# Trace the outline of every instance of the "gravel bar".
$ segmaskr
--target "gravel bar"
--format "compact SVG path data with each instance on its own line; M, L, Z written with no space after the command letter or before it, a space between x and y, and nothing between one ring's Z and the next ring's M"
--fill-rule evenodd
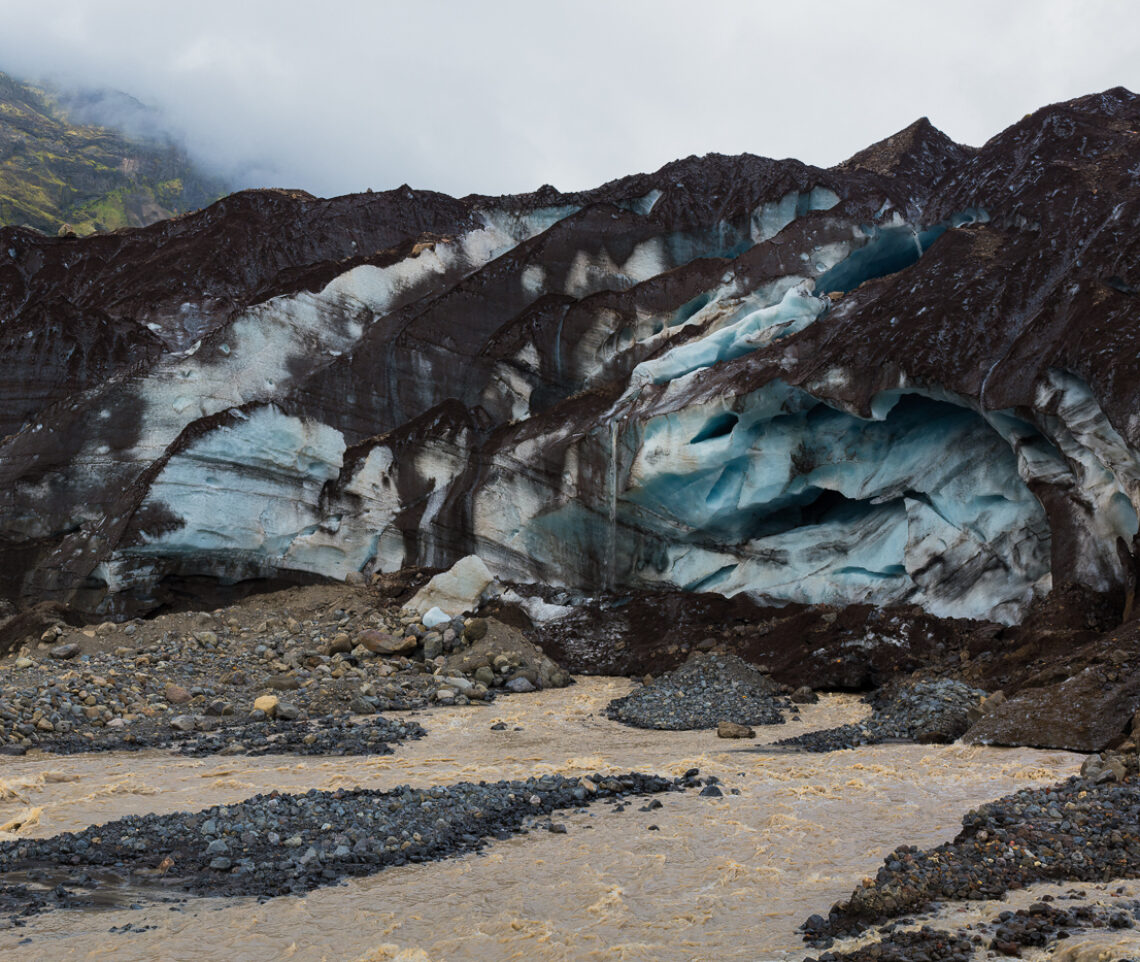
M1102 781L1077 776L1050 788L1024 790L973 810L963 818L963 829L953 841L925 851L902 845L889 856L875 878L866 880L848 899L833 906L827 918L814 914L804 925L805 938L813 944L826 946L831 938L855 934L903 915L928 910L937 902L1002 898L1007 891L1046 881L1094 882L1140 876L1140 782L1133 766L1123 781Z
M781 724L785 721L783 712L791 709L791 702L779 695L780 687L768 676L735 655L703 654L693 657L682 666L661 676L645 686L609 703L605 712L610 718L638 728L665 730L696 730L713 728L726 721L742 725L760 725Z
M698 771L691 769L683 777L672 779L637 773L572 778L550 775L519 781L464 783L426 788L401 787L388 791L362 789L283 794L275 792L193 813L133 816L75 833L0 843L0 911L16 916L49 907L84 904L77 887L93 891L108 872L131 885L154 888L156 897L184 894L216 896L276 896L305 892L350 876L370 875L392 866L432 861L478 851L491 839L505 839L541 824L553 831L565 831L565 827L548 821L552 813L593 803L699 787ZM29 903L27 885L38 882L40 890Z
M898 740L928 742L950 742L961 736L968 726L967 714L986 693L956 680L910 682L877 691L866 699L872 704L872 716L865 722L811 732L791 738L779 740L776 745L808 752L821 753Z
M294 754L303 755L381 755L393 753L392 745L406 740L424 737L428 732L415 721L399 721L379 716L353 719L348 716L330 716L309 721L267 721L220 725L213 729L185 732L161 729L111 736L105 733L96 741L75 734L42 741L36 746L39 750L59 754L77 754L107 751L132 751L152 749L170 749L185 756Z

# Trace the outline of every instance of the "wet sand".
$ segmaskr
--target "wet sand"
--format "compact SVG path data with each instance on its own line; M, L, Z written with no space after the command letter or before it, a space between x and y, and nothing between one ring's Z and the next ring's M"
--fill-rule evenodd
M237 960L579 960L799 959L806 955L795 926L845 896L899 844L932 845L954 836L966 809L1027 785L1047 784L1075 773L1083 757L1061 752L950 746L882 745L821 756L757 751L757 743L857 720L867 711L854 697L835 696L802 710L802 721L760 730L758 742L718 740L711 732L654 732L626 728L599 715L606 702L631 688L627 680L593 678L566 689L504 699L486 708L442 709L417 715L429 737L401 745L393 756L342 758L222 757L192 760L160 752L4 759L0 777L0 823L21 836L46 836L136 813L192 810L274 789L296 791L356 786L379 788L537 775L636 770L673 776L693 767L722 779L725 798L662 795L663 810L615 813L602 806L563 818L569 834L538 833L492 844L485 854L386 870L375 876L259 904L254 900L195 899L175 908L146 902L139 910L54 911L0 934L0 959ZM125 906L136 896L126 884L112 896ZM129 923L141 932L109 933ZM489 730L499 720L508 731Z

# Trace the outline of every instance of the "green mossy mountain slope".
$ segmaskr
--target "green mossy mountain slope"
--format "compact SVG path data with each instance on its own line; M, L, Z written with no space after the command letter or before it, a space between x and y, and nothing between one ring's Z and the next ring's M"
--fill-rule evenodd
M143 225L204 206L228 191L224 182L200 171L179 146L170 142L134 139L107 127L71 123L50 94L0 73L0 226L23 225L53 234L70 229L79 234Z

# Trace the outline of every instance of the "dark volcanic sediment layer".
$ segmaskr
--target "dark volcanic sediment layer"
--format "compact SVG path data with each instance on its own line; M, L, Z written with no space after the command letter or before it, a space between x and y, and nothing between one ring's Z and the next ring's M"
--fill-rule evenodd
M416 564L442 567L474 551L503 576L584 590L680 589L751 595L764 603L918 605L933 614L1011 623L1063 581L1118 593L1132 583L1140 485L1137 324L1140 281L1140 99L1119 88L1038 110L977 149L955 144L924 120L829 170L747 156L690 158L586 192L455 199L410 188L324 200L286 191L245 192L177 220L85 239L50 238L24 229L0 230L0 591L14 606L59 601L90 617L150 612L203 582L360 577Z

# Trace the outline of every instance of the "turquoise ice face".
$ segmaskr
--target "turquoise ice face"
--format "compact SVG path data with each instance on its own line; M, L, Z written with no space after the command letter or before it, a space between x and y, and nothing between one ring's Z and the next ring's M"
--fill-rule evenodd
M804 392L776 381L732 406L690 406L628 429L612 448L620 463L622 446L637 446L628 470L615 471L610 496L599 495L594 506L576 503L540 512L510 537L551 568L565 571L592 560L595 574L615 584L660 584L732 594L745 591L769 601L835 604L915 602L937 612L962 617L1009 617L1049 580L1050 535L1044 510L1019 475L1017 456L1007 440L978 413L950 402L904 393L881 402L878 419L863 419L824 404Z

